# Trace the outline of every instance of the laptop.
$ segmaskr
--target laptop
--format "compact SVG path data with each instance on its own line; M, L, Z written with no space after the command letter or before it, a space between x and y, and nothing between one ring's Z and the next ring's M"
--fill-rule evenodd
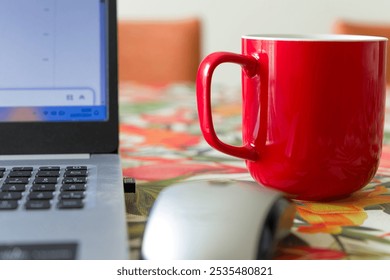
M116 2L112 0L0 0L0 218L0 259L127 259L129 255L121 167L118 152L118 128Z

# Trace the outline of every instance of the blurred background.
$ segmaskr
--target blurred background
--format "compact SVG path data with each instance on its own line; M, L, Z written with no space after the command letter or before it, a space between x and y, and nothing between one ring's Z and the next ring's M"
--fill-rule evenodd
M380 24L390 24L390 0L384 0L259 0L244 0L240 1L218 0L118 0L118 20L134 20L181 19L191 17L197 17L201 19L201 58L212 52L219 51L225 51L240 52L240 36L247 34L272 33L331 33L335 22L340 19L344 20ZM238 66L224 65L217 69L214 81L218 83L235 85L240 83L240 76Z

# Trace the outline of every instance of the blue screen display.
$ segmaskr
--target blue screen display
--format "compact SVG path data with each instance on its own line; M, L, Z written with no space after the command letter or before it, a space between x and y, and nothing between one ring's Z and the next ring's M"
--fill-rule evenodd
M37 121L49 122L74 121L106 121L108 116L107 63L107 45L106 5L105 1L95 0L0 0L1 7L0 16L0 122Z

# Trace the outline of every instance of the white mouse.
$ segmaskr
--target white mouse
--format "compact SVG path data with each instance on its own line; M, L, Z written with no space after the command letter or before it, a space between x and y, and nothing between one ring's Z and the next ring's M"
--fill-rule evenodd
M168 187L161 192L154 203L147 221L142 242L141 255L143 259L160 259L172 260L189 259L193 260L254 259L271 259L274 252L276 243L289 233L295 213L295 208L281 193L267 189L254 182L246 181L209 181L187 181Z

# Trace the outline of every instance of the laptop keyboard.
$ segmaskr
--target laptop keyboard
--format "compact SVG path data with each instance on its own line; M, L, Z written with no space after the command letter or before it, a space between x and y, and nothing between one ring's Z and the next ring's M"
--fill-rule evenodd
M54 208L61 209L80 209L84 208L84 201L86 193L88 177L88 166L69 166L65 167L55 166L43 166L41 167L0 167L0 210L15 210L22 207L26 210L46 210Z

